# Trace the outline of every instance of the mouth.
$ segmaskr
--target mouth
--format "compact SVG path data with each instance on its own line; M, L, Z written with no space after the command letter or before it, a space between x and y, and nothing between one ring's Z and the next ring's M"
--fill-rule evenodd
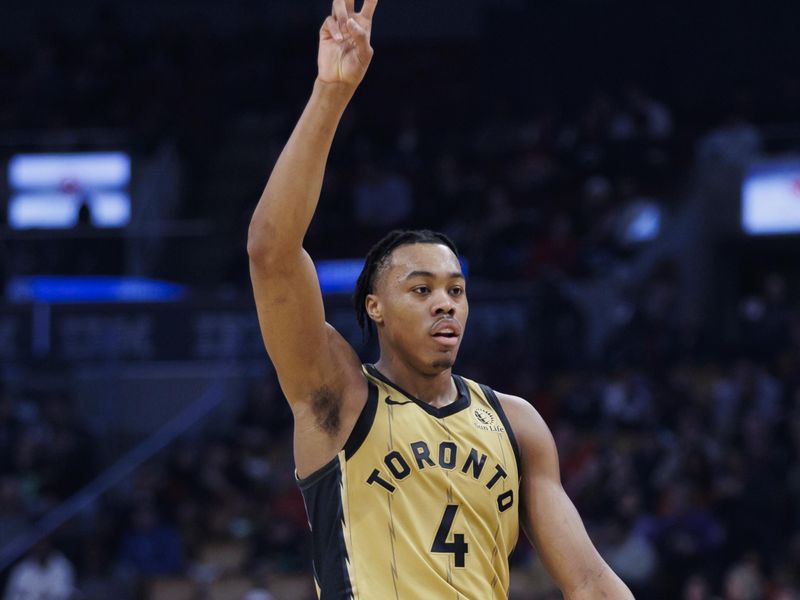
M441 345L449 347L454 347L458 344L459 340L459 336L455 335L434 335L433 338Z
M435 324L431 331L431 336L439 343L446 346L456 346L461 335L461 328L455 321L448 319L446 320L442 320Z

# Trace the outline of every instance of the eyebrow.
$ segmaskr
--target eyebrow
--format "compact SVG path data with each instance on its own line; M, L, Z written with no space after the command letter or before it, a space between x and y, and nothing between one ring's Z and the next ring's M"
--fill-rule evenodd
M435 274L429 271L424 271L416 270L409 273L405 278L406 281L415 277L423 277L434 278L437 276ZM451 279L456 278L465 279L463 273L459 272L451 272L446 276Z

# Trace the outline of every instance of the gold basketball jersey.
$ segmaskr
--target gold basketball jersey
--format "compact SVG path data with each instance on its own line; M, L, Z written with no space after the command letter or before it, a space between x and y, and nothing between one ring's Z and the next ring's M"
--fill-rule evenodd
M453 375L459 395L456 401L442 408L432 407L400 389L369 364L364 367L370 395L343 450L330 463L300 483L312 533L314 575L320 600L447 600L486 600L507 598L509 587L508 557L517 542L519 527L519 451L509 424L495 393L484 385Z

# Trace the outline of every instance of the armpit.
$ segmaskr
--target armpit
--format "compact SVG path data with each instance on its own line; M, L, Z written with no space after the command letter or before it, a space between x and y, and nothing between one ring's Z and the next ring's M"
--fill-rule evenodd
M317 426L321 430L329 435L334 435L339 432L341 424L341 400L340 395L328 386L323 386L312 392L311 403Z

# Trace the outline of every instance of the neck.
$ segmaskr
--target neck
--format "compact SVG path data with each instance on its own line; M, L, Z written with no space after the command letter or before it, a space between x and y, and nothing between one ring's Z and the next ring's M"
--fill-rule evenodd
M423 373L391 354L381 353L380 359L375 363L375 367L386 377L398 386L418 399L435 407L440 408L454 402L458 396L458 391L452 378L452 368L447 369L432 375Z

